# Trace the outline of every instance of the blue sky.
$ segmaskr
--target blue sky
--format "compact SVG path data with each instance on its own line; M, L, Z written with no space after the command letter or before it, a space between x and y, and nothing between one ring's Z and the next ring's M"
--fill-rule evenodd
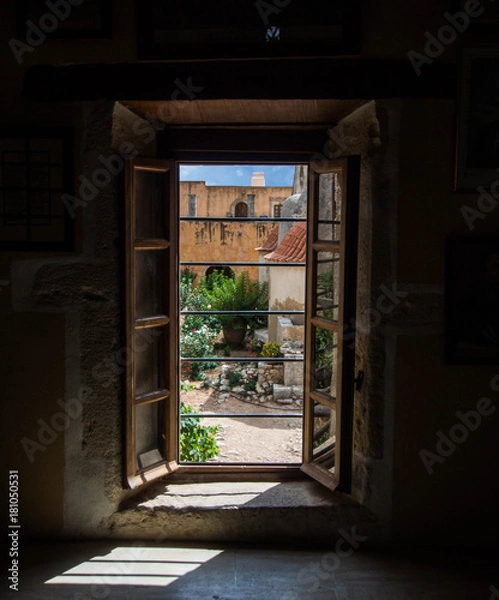
M293 182L295 166L285 165L265 165L261 166L255 165L218 165L214 166L198 165L180 165L180 181L206 181L207 185L227 185L250 186L251 182L251 177L253 172L265 172L265 182L267 186L292 186Z

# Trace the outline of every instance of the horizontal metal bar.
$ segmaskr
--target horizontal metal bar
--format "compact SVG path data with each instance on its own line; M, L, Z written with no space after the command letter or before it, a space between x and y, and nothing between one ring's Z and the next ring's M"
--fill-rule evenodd
M271 363L294 362L303 362L305 358L292 358L284 357L280 358L252 357L226 357L214 356L212 357L180 357L181 362L253 362Z
M254 315L252 314L261 315L283 315L288 314L297 315L301 315L305 314L305 311L289 310L270 310L266 311L262 310L250 310L246 311L242 310L236 310L232 311L226 310L215 311L217 310L197 311L189 311L180 311L180 315L189 315L193 314L206 315L211 315L215 314L222 315Z
M293 413L289 414L247 414L243 413L241 414L237 413L231 414L203 413L196 413L192 414L180 414L180 418L191 418L195 417L210 418L303 418L302 414Z
M306 222L307 218L278 217L213 217L191 216L181 216L178 220L187 222L194 221L227 222L233 221L238 222L254 222L263 223L274 222L272 223L281 222Z
M163 239L136 239L133 244L134 250L140 251L147 250L164 250L170 248L170 241Z
M215 267L220 266L220 267L235 266L253 266L265 268L268 267L291 267L296 266L305 267L307 263L303 262L298 263L278 262L268 262L264 263L258 262L223 262L201 261L181 261L180 264L182 266L211 266Z
M221 357L215 356L213 357L181 357L180 360L186 362L279 362L303 362L303 357L299 358L288 358L284 357L280 358L254 357Z

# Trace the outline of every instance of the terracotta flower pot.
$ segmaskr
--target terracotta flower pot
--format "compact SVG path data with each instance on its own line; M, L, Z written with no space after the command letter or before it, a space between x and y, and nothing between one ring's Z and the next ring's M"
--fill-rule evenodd
M231 348L234 349L240 347L243 343L246 336L247 330L247 325L246 321L242 319L238 319L225 324L223 327L223 331L225 343Z

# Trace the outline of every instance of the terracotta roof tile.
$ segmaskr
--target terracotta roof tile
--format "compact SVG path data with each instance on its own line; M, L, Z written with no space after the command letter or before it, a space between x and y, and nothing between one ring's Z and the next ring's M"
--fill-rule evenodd
M284 237L281 243L276 250L265 256L265 260L280 262L306 262L306 222L299 222L292 227Z
M261 247L256 248L256 251L263 252L272 252L276 249L278 240L279 230L279 224L276 224L271 231L267 239Z

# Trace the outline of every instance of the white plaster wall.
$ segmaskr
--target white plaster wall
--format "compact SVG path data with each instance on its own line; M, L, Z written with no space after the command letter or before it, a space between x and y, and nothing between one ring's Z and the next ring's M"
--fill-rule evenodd
M284 309L297 310L303 310L305 305L305 267L269 267L269 308L272 310L280 310ZM271 315L269 319L269 341L275 341L277 338L277 316Z

